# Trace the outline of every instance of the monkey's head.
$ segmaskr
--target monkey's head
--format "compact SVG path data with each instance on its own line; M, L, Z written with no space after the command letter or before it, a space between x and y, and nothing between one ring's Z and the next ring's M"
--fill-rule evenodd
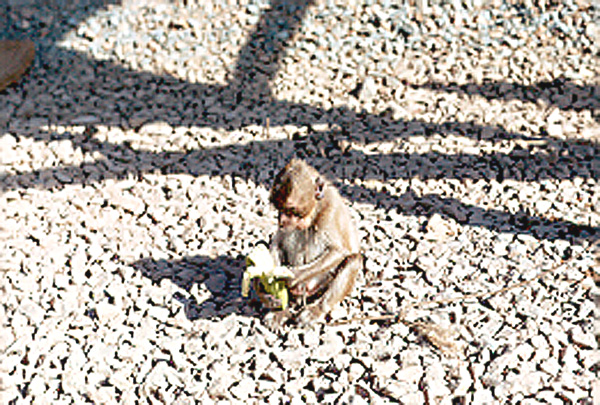
M314 219L317 206L319 201L323 196L323 192L325 183L316 170L307 164L303 160L293 159L280 171L276 177L271 191L270 198L271 202L279 212L279 226L282 228L306 229L311 225Z

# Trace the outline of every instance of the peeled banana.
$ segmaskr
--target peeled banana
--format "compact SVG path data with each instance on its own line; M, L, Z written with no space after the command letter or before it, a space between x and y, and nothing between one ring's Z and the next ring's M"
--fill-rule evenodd
M282 266L277 266L267 247L261 243L254 248L246 258L246 269L243 275L242 284L242 296L247 297L249 293L250 284L250 280L256 277L260 279L265 291L269 294L280 300L282 309L286 308L288 304L289 298L286 279L293 278L294 274L286 267Z

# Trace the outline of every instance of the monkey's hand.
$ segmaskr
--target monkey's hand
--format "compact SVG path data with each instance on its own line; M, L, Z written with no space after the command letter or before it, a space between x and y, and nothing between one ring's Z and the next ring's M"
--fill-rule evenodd
M249 254L246 260L247 268L243 275L242 286L242 296L246 297L249 294L250 280L258 276L266 293L271 295L281 303L281 308L284 309L288 306L288 292L286 280L295 276L288 268L281 266L276 266L275 262L269 251L265 245L260 244Z

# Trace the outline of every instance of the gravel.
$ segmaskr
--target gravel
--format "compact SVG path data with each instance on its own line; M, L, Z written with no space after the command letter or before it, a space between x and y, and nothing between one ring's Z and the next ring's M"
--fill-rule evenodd
M383 1L242 1L26 0L0 4L0 38L33 38L38 51L34 65L21 82L0 93L0 403L127 403L142 399L152 403L234 402L255 403L534 403L597 403L600 399L600 40L600 8L591 0L546 1L544 7L513 1L485 1L455 9L451 2L435 2L423 16L403 2ZM239 295L245 255L257 241L269 238L277 223L267 195L274 174L293 154L305 158L331 179L349 200L364 245L366 268L351 296L333 311L326 324L274 332L263 326L261 311ZM492 291L528 280L532 281L490 297L412 308L411 303ZM401 322L338 321L403 312Z

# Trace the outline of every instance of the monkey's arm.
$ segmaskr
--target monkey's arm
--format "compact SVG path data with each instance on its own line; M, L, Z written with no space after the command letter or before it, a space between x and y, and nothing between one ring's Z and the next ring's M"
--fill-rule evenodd
M293 280L292 284L304 282L309 279L320 274L328 271L336 267L343 260L347 253L341 249L330 246L326 248L320 256L313 261L309 263L291 268L292 272L296 275Z
M351 253L352 245L345 241L344 237L348 235L348 231L347 227L350 222L343 208L335 207L324 212L320 219L321 222L317 224L316 229L319 229L313 243L313 248L317 249L320 253L313 261L297 266L290 268L295 275L289 284L292 293L296 294L299 289L304 289L304 294L311 295L323 286L326 286L336 275L337 268Z
M290 292L295 295L312 295L323 286L327 286L336 275L336 272L339 266L344 260L347 257L348 253L341 249L330 245L319 257L312 262L299 266L290 268L296 275L289 283Z

